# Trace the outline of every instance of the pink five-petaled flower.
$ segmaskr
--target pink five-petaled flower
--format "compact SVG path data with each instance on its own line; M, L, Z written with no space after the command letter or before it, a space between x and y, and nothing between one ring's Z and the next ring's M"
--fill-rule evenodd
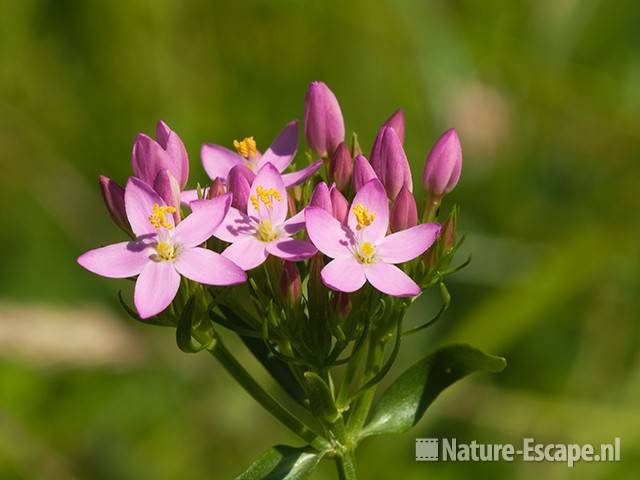
M267 163L271 163L279 172L283 172L291 163L296 153L298 145L298 120L288 123L271 145L267 151L261 154L257 149L256 143L253 137L248 137L240 141L234 141L235 152L219 145L211 144L203 144L201 151L202 162L206 172L211 179L219 178L226 180L231 169L238 165L244 165L255 174ZM303 182L317 171L322 166L322 161L317 161L307 167L291 173L283 174L282 178L286 187L293 186Z
M347 225L343 225L322 208L312 207L305 208L305 221L308 234L311 240L320 251L334 260L324 267L321 273L324 284L333 289L344 292L352 292L361 288L367 280L377 289L389 295L404 297L410 297L420 294L420 287L395 264L406 262L419 256L431 246L439 233L440 228L438 224L423 224L386 236L389 220L389 207L384 187L378 179L372 179L357 192L348 214Z
M179 288L181 275L194 281L211 285L232 285L246 281L246 274L235 264L217 253L198 246L208 239L219 225L229 209L231 198L229 194L210 200L198 201L193 213L175 227L173 217L173 207L167 206L157 194L144 182L136 178L130 178L125 189L125 207L128 220L136 237L135 241L123 242L88 251L78 258L78 263L91 272L110 278L127 278L137 276L134 294L134 303L141 318L147 318L162 312L173 300Z
M300 212L287 220L287 195L283 179L276 168L268 162L257 174L251 186L247 206L247 214L232 207L220 226L213 235L231 244L222 254L245 270L249 270L262 264L270 254L291 261L300 261L312 257L317 251L311 243L290 237L304 227L304 214Z

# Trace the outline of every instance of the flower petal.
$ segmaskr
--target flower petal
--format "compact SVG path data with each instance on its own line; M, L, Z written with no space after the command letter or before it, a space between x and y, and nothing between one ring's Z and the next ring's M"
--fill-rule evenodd
M289 235L293 235L303 229L305 225L305 218L304 209L286 220L282 226L284 231Z
M368 281L378 290L389 295L401 297L412 297L418 295L421 291L419 286L406 274L398 267L381 261L375 264L367 265L364 269L364 273Z
M165 122L159 121L156 127L156 135L157 141L166 152L172 160L176 170L171 172L179 175L176 178L179 182L182 189L186 184L188 179L189 169L189 165L188 156L184 145L181 139L175 132L171 130Z
M156 230L148 219L152 215L154 203L164 207L165 203L160 197L148 184L137 178L131 177L128 181L125 188L125 208L129 222L135 235L139 236L156 233ZM166 220L172 225L174 224L172 215L167 215Z
M269 253L280 258L290 261L300 261L308 259L317 253L317 249L314 245L307 241L289 238L283 238L266 244L266 248Z
M256 192L259 186L267 190L274 189L278 194L281 199L272 198L273 206L268 210L261 200L259 203L259 209L256 209L253 202L249 201L247 207L247 212L249 216L256 217L260 219L269 219L273 225L278 225L283 223L286 218L288 208L287 197L287 193L281 176L277 169L271 164L267 162L259 171L251 186L250 196L257 196Z
M180 276L176 270L172 262L160 262L150 261L145 265L136 282L134 293L134 303L141 318L148 318L158 314L167 308L175 297L180 285Z
M429 223L415 226L390 235L383 239L376 249L378 255L384 262L393 264L405 262L414 259L426 251L434 242L440 230L440 225L433 223Z
M323 162L319 160L300 170L285 174L282 175L283 182L287 188L303 183L305 181L319 170L322 166Z
M244 159L235 152L216 144L203 144L201 148L201 157L203 166L208 176L213 180L218 177L226 180L229 172L235 165L244 165Z
M159 171L165 169L169 169L175 177L179 176L176 166L169 155L160 144L145 134L139 133L135 139L132 150L132 169L135 176L150 185L154 183L156 177Z
M193 247L201 244L211 237L224 219L230 207L232 197L230 193L208 200L198 200L191 203L192 213L185 218L182 222L178 224L173 233L172 238L177 244L182 246Z
M197 190L193 189L194 190L186 190L181 192L180 199L182 205L189 207L192 201L199 200ZM202 191L204 198L206 198L210 187L205 187Z
M141 242L122 242L91 250L78 257L77 261L83 267L92 272L105 277L114 278L126 278L135 276L141 272L145 264L149 261L150 247L149 243Z
M293 120L285 126L273 142L267 151L263 153L258 163L259 168L268 162L275 166L281 172L285 170L290 164L296 154L298 143L298 120Z
M217 229L215 230L214 235L221 240L231 243L238 241L239 239L248 235L254 235L256 232L255 222L250 219L249 216L233 207L230 207L227 214Z
M364 284L366 280L363 266L352 256L333 260L322 269L321 274L322 279L326 286L334 290L345 292L353 292L360 289Z
M266 248L266 244L258 240L252 236L247 236L237 241L225 249L222 255L232 261L242 269L246 271L254 268L262 264L267 259L268 255Z
M355 245L355 239L353 233L347 226L342 224L329 213L323 209L318 207L308 207L304 209L305 215L305 223L307 232L314 245L323 253L333 258L343 257L352 255L350 248Z
M348 224L351 230L355 232L358 223L353 211L357 205L361 205L375 215L373 222L359 231L362 235L361 240L370 242L376 244L383 239L387 231L389 219L389 209L388 202L385 190L381 182L377 179L372 179L365 184L357 193L351 205L348 216Z
M174 263L177 271L182 275L190 279L203 284L223 286L234 285L246 281L247 277L245 272L229 259L215 252L204 248L197 247L186 249L179 254Z

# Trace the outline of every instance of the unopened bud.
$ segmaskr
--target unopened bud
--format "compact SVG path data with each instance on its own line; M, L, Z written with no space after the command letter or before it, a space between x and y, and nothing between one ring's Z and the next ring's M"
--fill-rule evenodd
M417 225L418 216L416 203L413 195L404 185L399 194L393 202L390 214L390 227L392 232L400 231Z
M353 172L353 161L348 148L344 142L341 142L338 146L331 158L328 171L329 181L331 182L335 182L337 188L341 190L348 186Z

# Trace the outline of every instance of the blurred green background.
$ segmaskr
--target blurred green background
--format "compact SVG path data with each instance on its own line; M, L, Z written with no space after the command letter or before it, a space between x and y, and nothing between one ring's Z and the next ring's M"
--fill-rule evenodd
M199 161L199 145L206 141L228 144L234 139L253 134L263 148L289 119L302 116L304 91L311 80L324 79L340 99L349 132L356 129L367 151L379 126L397 106L406 110L406 147L417 181L428 150L442 131L454 125L462 138L465 161L461 183L444 205L460 204L467 238L463 254L473 252L472 266L450 278L453 305L436 328L409 339L391 376L440 343L459 339L508 358L510 367L500 375L471 378L445 392L413 433L365 441L358 453L362 478L635 479L640 468L640 301L640 41L640 5L634 0L426 1L143 1L0 0L0 368L0 479L228 479L241 472L257 454L275 443L299 443L246 396L208 356L180 354L170 331L133 323L119 309L115 295L128 282L102 279L78 268L74 258L86 249L122 238L102 206L96 179L101 172L123 182L130 171L130 148L137 131L152 132L157 119L163 119L182 136L192 159L191 183L206 180ZM603 443L622 438L622 462L578 465L507 463L463 464L414 462L415 437L457 437L459 441L518 442L527 435L543 442ZM437 307L437 295L430 293L410 313L413 323ZM327 464L313 478L334 478L333 465ZM268 384L266 376L244 353L240 357Z

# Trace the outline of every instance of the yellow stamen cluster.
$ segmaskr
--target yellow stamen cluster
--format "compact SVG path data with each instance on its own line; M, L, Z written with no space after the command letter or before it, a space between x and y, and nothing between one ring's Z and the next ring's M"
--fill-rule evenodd
M265 242L269 242L278 238L277 232L274 232L272 224L269 220L263 220L258 227L258 234L257 236L259 240Z
M365 207L359 202L353 209L353 213L357 220L357 225L356 229L360 230L370 225L375 219L375 213L371 211Z
M357 254L357 258L360 263L365 264L371 264L375 262L375 248L370 242L365 242L360 245L359 250Z
M149 216L149 220L152 225L157 229L163 227L166 229L172 229L173 225L169 221L167 218L167 214L172 214L176 212L176 208L172 206L161 206L157 204L154 204L153 209L153 213Z
M168 261L175 260L177 253L175 246L170 243L165 241L160 241L155 247L158 256L161 260Z
M242 141L234 140L233 144L239 154L246 159L253 157L257 151L256 147L256 143L253 137L245 137Z
M281 195L275 188L271 188L267 189L262 186L258 186L256 189L256 195L251 195L249 199L257 211L261 202L268 208L273 207L273 200L281 201Z

